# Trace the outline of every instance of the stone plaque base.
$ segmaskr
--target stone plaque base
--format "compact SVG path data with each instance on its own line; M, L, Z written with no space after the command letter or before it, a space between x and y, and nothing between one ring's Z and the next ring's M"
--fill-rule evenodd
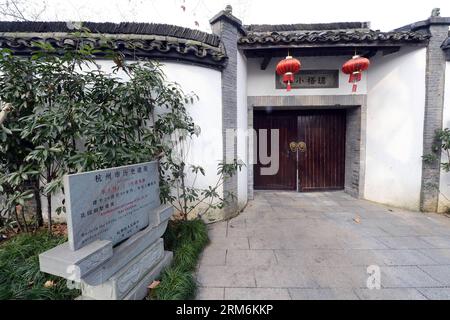
M172 261L173 255L171 251L165 251L162 260L149 271L134 287L122 300L140 300L144 299L147 295L148 289L149 284L153 282L157 278L164 268L168 267ZM76 300L98 300L88 296L82 295L78 297L77 296Z
M102 240L98 240L76 251L72 251L69 247L68 242L60 245L39 255L40 270L44 272L79 282L83 276L91 272L113 256L113 249L111 241Z
M117 300L121 299L141 280L152 270L154 266L160 262L164 255L163 239L159 239L156 243L149 247L119 270L106 281L99 285L95 286L92 286L82 281L82 292L84 296L88 296L95 299L108 300Z
M124 300L140 300L144 299L147 295L148 290L148 286L159 276L163 269L167 267L172 263L173 253L169 251L165 251L162 260L148 272L142 280L137 284L134 287L124 298Z
M172 253L164 250L164 246L162 236L167 227L168 222L173 212L173 206L161 206L149 213L157 223L149 226L113 248L111 241L98 241L75 251L71 250L67 243L40 254L40 263L41 271L66 278L81 284L82 295L78 299L88 300L89 299L100 300L145 299L148 285L158 276L162 269L170 264L172 259Z

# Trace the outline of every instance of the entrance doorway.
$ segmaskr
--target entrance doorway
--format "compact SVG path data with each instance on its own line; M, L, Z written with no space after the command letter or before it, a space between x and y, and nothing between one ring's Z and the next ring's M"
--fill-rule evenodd
M313 191L336 190L344 189L345 179L345 155L346 133L346 110L314 110L280 111L254 110L254 128L257 132L257 152L259 156L260 140L266 138L267 152L271 156L271 130L279 129L279 171L273 175L263 175L260 170L267 166L261 163L259 157L254 167L254 189L265 190L296 190L302 192ZM267 129L267 135L260 135L260 129Z

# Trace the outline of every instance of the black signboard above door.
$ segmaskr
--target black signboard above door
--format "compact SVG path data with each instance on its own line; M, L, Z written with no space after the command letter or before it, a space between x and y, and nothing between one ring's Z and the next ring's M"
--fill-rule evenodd
M299 73L295 74L294 81L291 85L293 89L304 89L327 88L339 88L339 70L301 70ZM276 89L285 89L286 87L282 80L282 76L275 75Z

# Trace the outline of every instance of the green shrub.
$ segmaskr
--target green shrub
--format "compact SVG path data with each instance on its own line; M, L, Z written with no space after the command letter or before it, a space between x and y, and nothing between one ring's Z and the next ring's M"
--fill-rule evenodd
M192 272L185 271L179 268L178 269L175 265L165 270L162 276L161 283L155 290L156 299L161 300L186 300L195 298L196 288L196 284L192 274Z
M200 255L204 248L209 243L207 228L204 222L200 219L186 221L179 221L175 222L171 221L164 236L166 247L169 250L174 252L174 257L172 265L163 272L160 278L161 282L155 289L150 298L161 300L181 300L194 299L197 287L195 280L193 276L193 272L197 264Z
M0 246L0 300L9 299L72 299L81 293L77 290L71 290L67 288L67 283L65 279L53 276L40 272L39 265L38 255L43 252L52 248L66 241L65 237L61 236L50 235L46 232L39 232L35 234L21 234L13 238ZM53 285L49 287L45 287L46 281L53 281Z

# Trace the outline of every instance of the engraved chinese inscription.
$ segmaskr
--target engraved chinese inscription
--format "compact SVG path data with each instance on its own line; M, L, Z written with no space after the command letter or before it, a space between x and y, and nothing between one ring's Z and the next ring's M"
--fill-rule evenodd
M133 165L70 175L65 176L64 183L66 199L69 244L72 250L76 250L96 240L110 240L115 244L129 237L150 224L158 223L150 220L149 213L160 205L159 196L159 180L158 165L156 161Z
M295 89L303 89L326 88L339 88L339 70L301 70L300 72L294 75L294 82L290 85ZM285 89L285 85L282 80L282 76L275 75L276 89Z

